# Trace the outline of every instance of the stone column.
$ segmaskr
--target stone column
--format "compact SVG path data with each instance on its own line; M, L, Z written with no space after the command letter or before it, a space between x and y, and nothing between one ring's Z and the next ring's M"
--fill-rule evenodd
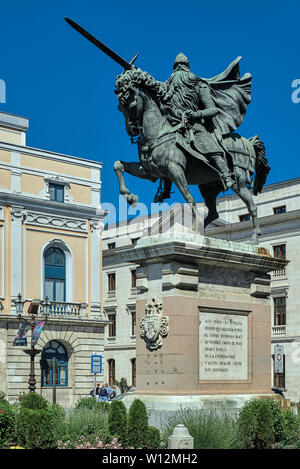
M101 292L100 288L101 280L101 247L100 238L101 232L103 228L103 223L98 220L92 220L91 223L91 275L90 284L91 282L91 296L90 300L91 308L91 318L98 318L98 320L101 313Z
M12 206L11 209L11 272L11 295L12 299L17 297L19 293L23 294L23 272L22 239L23 223L26 217L26 212L23 207L16 206ZM12 308L14 311L14 306L12 302Z

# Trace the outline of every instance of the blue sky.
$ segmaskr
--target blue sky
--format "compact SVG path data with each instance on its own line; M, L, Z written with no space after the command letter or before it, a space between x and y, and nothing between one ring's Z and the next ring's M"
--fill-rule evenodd
M238 132L246 138L258 134L265 144L271 169L267 182L271 183L300 176L300 140L299 135L300 105L292 102L292 82L300 78L299 55L299 28L300 2L293 0L286 2L275 0L228 1L215 0L211 2L196 0L134 0L107 2L92 0L51 0L17 0L1 4L1 59L0 78L6 82L6 103L0 104L0 110L30 118L30 126L26 140L29 146L60 152L103 162L102 183L102 201L118 205L118 188L113 166L114 160L137 161L137 150L125 132L124 118L117 109L117 99L113 91L116 77L122 68L73 30L64 20L65 16L73 19L129 61L136 53L140 54L136 64L163 82L171 74L174 59L180 50L189 57L191 70L199 76L208 78L221 72L240 54L243 58L240 64L241 74L249 72L253 75L252 98L245 119ZM156 184L139 180L127 175L126 179L128 187L138 193L140 201L150 206L157 188ZM176 190L170 202L184 201ZM202 200L195 187L192 191L197 200Z

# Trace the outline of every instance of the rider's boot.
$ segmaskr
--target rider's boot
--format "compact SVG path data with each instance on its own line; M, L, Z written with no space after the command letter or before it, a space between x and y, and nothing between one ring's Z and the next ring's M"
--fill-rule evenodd
M217 170L219 171L222 182L224 186L224 190L226 191L230 188L235 184L235 181L230 177L231 175L224 156L222 154L218 153L210 156Z

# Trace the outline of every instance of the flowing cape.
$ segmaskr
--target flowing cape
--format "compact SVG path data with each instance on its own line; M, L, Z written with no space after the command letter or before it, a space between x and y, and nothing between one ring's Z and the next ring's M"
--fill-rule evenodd
M210 79L202 79L209 85L211 92L211 96L215 105L220 112L214 117L214 121L221 134L225 135L236 130L243 121L246 111L247 106L251 101L251 83L252 77L250 73L246 73L240 78L239 61L243 58L239 56L228 66L224 72Z

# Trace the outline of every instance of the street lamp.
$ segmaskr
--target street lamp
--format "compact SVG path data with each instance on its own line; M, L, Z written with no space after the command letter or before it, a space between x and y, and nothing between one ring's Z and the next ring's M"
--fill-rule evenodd
M48 296L46 296L44 301L41 302L43 308L43 312L46 318L47 319L50 313L52 304L49 300Z
M29 319L23 317L23 310L25 301L22 299L22 295L19 293L14 301L15 301L17 315L19 320L24 322L31 327L31 348L29 349L23 350L26 354L30 356L30 370L28 384L29 384L28 388L30 392L35 392L36 386L35 372L34 365L34 357L42 351L34 349L35 343L33 340L33 332L37 324L36 317L40 304L42 304L44 311L44 318L45 322L47 321L51 306L48 297L45 298L45 301L35 300L31 302L28 309Z
M20 293L16 296L18 297L14 300L16 308L16 312L18 316L19 320L21 315L22 317L24 304L25 303L22 298L22 295Z

